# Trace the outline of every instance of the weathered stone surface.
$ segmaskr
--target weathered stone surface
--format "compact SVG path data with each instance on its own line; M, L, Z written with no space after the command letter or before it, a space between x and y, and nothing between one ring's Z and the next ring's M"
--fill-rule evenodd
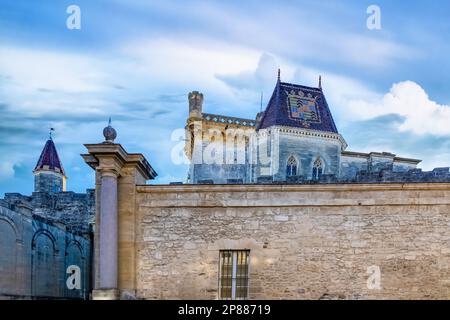
M337 185L280 185L188 186L137 186L136 203L127 202L128 206L137 208L136 223L136 297L148 299L217 299L218 293L219 249L250 249L250 299L257 299L446 299L450 298L450 184L435 184ZM367 282L370 275L367 270L372 266L378 266L381 271L381 289L368 289ZM208 198L207 204L202 200Z
M5 199L0 199L0 297L8 299L37 298L88 298L91 286L90 282L91 266L91 243L89 227L89 221L94 213L92 191L87 194L61 193L52 194L44 193L35 193L30 197L17 194L6 194ZM69 290L66 286L66 268L71 265L77 265L81 272L81 290Z

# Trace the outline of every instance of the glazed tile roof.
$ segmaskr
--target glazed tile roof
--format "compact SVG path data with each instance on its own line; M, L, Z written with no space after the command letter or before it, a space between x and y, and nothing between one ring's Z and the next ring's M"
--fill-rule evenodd
M54 143L52 139L48 139L42 151L38 161L34 170L34 171L45 170L49 170L61 173L65 175L64 169L60 160Z
M262 129L274 126L284 126L309 129L334 133L338 133L336 126L324 95L321 88L316 88L293 84L282 82L278 80L271 98L266 108L262 119L257 129Z

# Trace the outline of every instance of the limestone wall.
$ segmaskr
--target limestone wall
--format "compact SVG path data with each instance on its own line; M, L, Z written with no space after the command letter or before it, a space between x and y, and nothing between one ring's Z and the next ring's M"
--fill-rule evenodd
M294 156L298 162L297 175L304 177L305 180L311 180L313 172L313 165L317 158L321 160L323 167L323 174L331 174L335 175L339 172L340 160L340 147L337 142L313 137L301 139L293 135L285 134L281 133L279 139L278 165L278 169L274 175L274 181L287 181L286 168L288 159L292 156Z
M435 184L309 185L216 185L138 186L136 197L136 275L137 297L148 299L217 299L218 294L219 249L250 249L249 299L385 299L389 298L408 299L450 299L450 183ZM381 272L381 289L368 289L367 282L371 265L379 267Z
M69 298L88 299L91 286L91 253L89 236L70 232L63 225L32 213L32 208L21 207L22 203L17 203L13 205L3 199L0 205L0 299L59 298ZM66 270L69 265L77 265L81 270L81 289L69 290L66 286L67 275Z

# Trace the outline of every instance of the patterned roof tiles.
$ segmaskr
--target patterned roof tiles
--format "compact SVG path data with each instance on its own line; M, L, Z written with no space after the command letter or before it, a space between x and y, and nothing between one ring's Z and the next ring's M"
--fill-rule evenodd
M278 125L309 129L334 133L338 133L336 126L324 95L321 88L316 88L282 82L278 80L271 98L267 106L259 126L257 129L262 129Z

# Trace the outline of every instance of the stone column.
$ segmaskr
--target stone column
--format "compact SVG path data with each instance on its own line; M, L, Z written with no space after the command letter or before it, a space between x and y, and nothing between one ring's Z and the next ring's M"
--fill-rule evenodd
M94 240L95 288L92 293L92 299L97 300L108 300L119 299L120 295L130 292L135 292L136 288L135 280L136 270L136 235L134 227L135 219L136 184L145 184L146 180L155 178L156 173L142 154L128 154L120 144L113 143L109 132L113 129L108 127L105 137L107 141L97 144L86 144L89 153L81 155L86 163L96 171L96 222Z
M118 173L113 170L100 170L101 179L100 204L99 259L99 289L104 290L116 290L118 287L118 232L118 209L117 186Z

